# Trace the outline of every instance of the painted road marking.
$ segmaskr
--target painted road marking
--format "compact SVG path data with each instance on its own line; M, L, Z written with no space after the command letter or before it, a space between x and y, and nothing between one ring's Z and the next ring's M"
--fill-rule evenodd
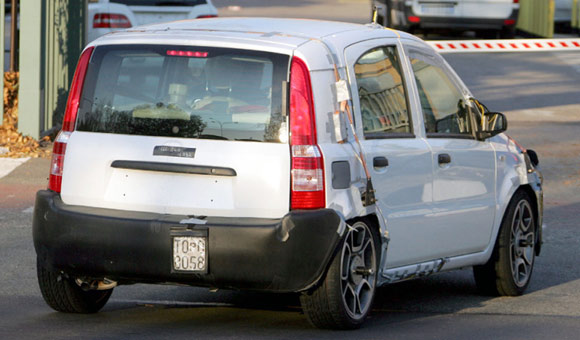
M578 53L554 53L555 56L563 62L568 65L572 67L576 72L580 73L580 54Z
M0 178L4 177L10 173L19 166L29 160L31 158L27 157L29 158L0 158Z

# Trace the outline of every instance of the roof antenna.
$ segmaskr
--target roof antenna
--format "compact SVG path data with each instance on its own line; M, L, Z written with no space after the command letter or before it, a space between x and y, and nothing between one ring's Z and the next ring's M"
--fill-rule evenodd
M379 10L381 10L383 9L381 5L373 5L372 23L377 24L378 14Z

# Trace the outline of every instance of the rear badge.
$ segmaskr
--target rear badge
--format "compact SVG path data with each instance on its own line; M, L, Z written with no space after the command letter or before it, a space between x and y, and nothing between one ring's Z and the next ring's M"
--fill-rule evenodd
M195 148L187 148L171 146L154 146L153 156L164 156L177 157L190 158L194 158L196 150Z

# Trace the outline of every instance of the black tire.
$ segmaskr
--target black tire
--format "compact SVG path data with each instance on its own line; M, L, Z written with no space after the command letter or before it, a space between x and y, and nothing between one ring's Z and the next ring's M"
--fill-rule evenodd
M504 27L500 32L499 34L501 39L511 39L515 38L515 27Z
M112 293L113 289L107 290L98 290L84 291L74 282L70 279L66 278L59 273L46 268L37 258L37 277L42 295L45 301L50 307L59 312L88 314L98 312L108 301Z
M494 30L482 30L476 32L476 36L482 39L496 39L498 36L498 31Z
M302 307L310 323L316 327L330 329L355 329L361 326L371 309L375 294L377 282L378 269L380 258L380 246L378 231L367 221L360 220L354 223L340 244L339 249L332 262L320 286L309 292L302 294L300 298Z
M535 256L536 234L536 224L532 201L526 192L518 190L512 199L507 209L502 222L492 256L485 265L474 266L474 277L479 291L485 295L502 296L515 296L522 295L528 286L531 279Z

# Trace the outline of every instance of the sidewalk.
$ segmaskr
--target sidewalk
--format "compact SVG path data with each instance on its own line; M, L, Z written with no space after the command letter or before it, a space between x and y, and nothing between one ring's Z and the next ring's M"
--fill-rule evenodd
M0 179L12 172L16 168L30 159L29 157L25 158L0 158Z
M18 159L4 158L0 158L0 171L3 171L0 175L0 212L16 209L25 212L31 212L34 204L36 191L47 188L50 163L50 159L44 158L22 158Z

